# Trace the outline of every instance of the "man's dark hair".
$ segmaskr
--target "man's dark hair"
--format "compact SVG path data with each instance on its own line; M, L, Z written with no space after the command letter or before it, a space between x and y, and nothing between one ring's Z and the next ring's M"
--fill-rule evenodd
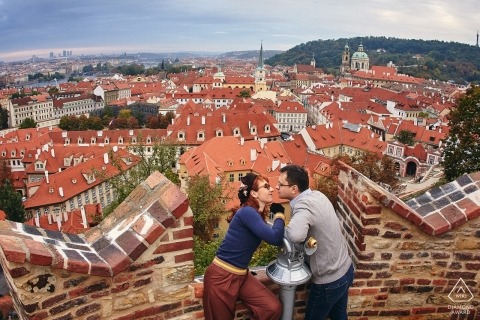
M298 187L300 192L302 192L309 188L309 177L307 171L302 167L298 165L288 165L280 169L280 173L286 172L286 179L289 185L297 185Z

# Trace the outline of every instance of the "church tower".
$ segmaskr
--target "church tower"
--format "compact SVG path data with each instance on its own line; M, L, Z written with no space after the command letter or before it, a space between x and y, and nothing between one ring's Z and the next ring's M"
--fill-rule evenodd
M479 33L477 29L476 42L476 46L479 47Z
M255 76L254 74L255 82L254 92L262 91L266 91L267 90L266 81L266 69L264 68L263 57L263 43L261 43L261 46L259 56L258 65L256 69L255 70Z
M350 50L347 42L345 45L344 50L342 54L342 61L340 71L341 69L341 73L348 73L350 70Z
M315 68L316 67L315 54L312 55L311 63L310 64Z

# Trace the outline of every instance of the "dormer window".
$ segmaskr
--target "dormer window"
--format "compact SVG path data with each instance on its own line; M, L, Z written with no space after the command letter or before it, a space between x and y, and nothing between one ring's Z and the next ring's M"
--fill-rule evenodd
M16 153L15 149L14 151L13 149L11 152L11 157L15 157Z
M228 167L229 166L233 166L233 161L231 160L227 160Z
M119 144L123 144L123 139L121 136L118 140L118 142Z
M202 141L206 140L205 139L205 135L204 131L201 131L197 132L197 140Z
M35 163L35 169L38 170L43 170L44 168L44 164L40 162L36 162L38 163Z
M253 135L256 135L257 131L256 126L252 126L250 129L250 133Z
M264 129L266 133L270 133L270 125L265 125Z
M246 163L245 159L241 158L240 160L240 164L243 165L247 164Z
M83 138L81 137L79 137L77 141L78 144L82 144L83 142Z
M105 138L105 144L109 144L109 138Z
M95 137L91 138L91 144L95 144L96 143L96 139L94 138Z
M151 137L147 137L146 142L148 144L150 144L152 142Z
M185 133L184 131L180 131L177 136L178 140L185 140Z
M239 128L235 128L233 134L235 137L239 136L240 134L240 129Z
M221 130L217 130L216 133L217 138L218 137L222 137L223 135L223 131Z

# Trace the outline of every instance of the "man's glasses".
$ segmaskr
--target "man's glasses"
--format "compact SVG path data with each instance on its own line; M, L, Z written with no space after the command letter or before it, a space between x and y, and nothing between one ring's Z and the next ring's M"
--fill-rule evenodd
M277 185L280 187L287 186L293 186L290 184L284 184L280 182L279 181Z

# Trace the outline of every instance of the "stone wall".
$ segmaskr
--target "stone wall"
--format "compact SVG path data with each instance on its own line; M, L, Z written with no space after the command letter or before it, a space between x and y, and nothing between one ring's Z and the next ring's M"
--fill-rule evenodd
M480 238L480 173L463 176L456 181L431 190L423 195L405 203L347 166L343 166L339 179L339 213L356 265L355 282L349 293L349 315L353 318L358 317L364 319L456 319L458 311L466 319L479 319Z
M203 319L201 300L203 289L202 283L194 278L193 257L193 217L185 194L158 172L144 182L102 223L84 235L63 234L8 221L0 223L0 261L5 272L17 313L21 319L148 319L173 320ZM339 214L356 266L356 281L350 291L349 319L416 320L439 319L478 319L480 254L480 173L464 176L454 182L432 190L406 204L345 165L340 173L339 200ZM307 294L307 284L297 287L294 315L295 320L303 319ZM278 293L279 287L271 282L261 268L254 272L273 291ZM236 320L253 319L251 314L239 301ZM465 311L465 315L457 315L452 311Z

